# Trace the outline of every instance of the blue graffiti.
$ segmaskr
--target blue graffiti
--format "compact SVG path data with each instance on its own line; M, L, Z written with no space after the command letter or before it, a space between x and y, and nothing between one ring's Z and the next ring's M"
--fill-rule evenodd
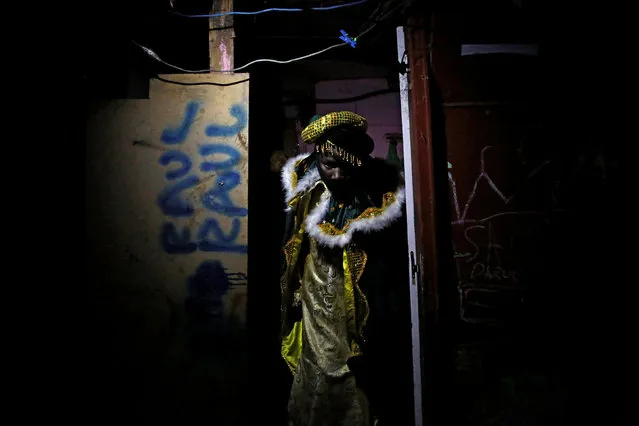
M166 144L178 144L185 141L189 133L198 111L200 103L192 101L187 104L184 118L181 124L176 128L167 128L162 131L161 136L161 141Z
M227 305L225 298L231 290L239 286L247 285L247 276L243 273L230 273L220 260L206 260L199 265L193 274L189 276L186 282L187 295L184 302L186 322L186 342L193 355L205 357L210 360L212 356L217 357L234 357L237 353L237 332L243 328L234 315L235 310L232 301ZM229 307L231 315L225 315L225 305Z
M235 243L239 235L241 227L239 219L234 219L232 223L230 231L226 233L222 230L218 221L213 218L207 218L198 229L195 242L191 240L191 235L190 228L185 227L179 232L175 224L170 222L165 223L162 228L161 235L161 243L166 253L173 254L187 254L195 252L198 248L202 251L207 252L223 252L244 254L248 252L248 246Z
M217 177L215 187L203 194L202 203L207 209L231 217L243 217L248 214L248 210L234 205L228 193L240 184L240 174L235 171L227 171ZM230 146L221 144L208 144L200 147L200 155L205 156L218 154L227 155L228 159L221 161L203 161L200 167L202 171L209 172L229 169L237 165L241 158L241 154L234 148Z
M187 284L187 303L190 301L197 303L199 306L200 313L213 317L221 316L223 307L223 297L233 285L227 277L226 269L219 260L207 260L200 264L193 275L189 277Z
M190 227L179 228L173 223L168 222L163 225L161 232L161 242L165 252L172 254L188 254L199 250L207 252L247 253L247 246L236 243L242 226L238 218L248 216L248 209L236 206L233 202L229 193L239 185L241 180L240 173L232 169L240 163L241 153L231 146L220 144L203 144L198 151L202 157L221 156L227 157L203 160L200 165L200 171L217 173L214 186L202 194L201 201L202 205L209 210L233 218L229 232L223 232L217 219L209 218L204 220L193 238ZM168 181L174 181L159 194L157 202L163 213L167 216L175 218L192 216L195 212L195 206L182 194L202 182L198 177L190 173L193 167L193 162L187 153L171 149L160 156L159 163L164 166L171 166L174 162L177 167L165 172L165 176ZM167 144L179 144L187 138L198 111L199 105L196 101L187 104L184 119L178 128L166 128L162 133L162 141ZM206 128L206 135L211 136L232 136L246 127L247 115L245 108L241 105L233 105L230 109L230 114L236 118L236 123L232 126L223 126L211 125Z
M190 241L190 229L187 227L183 228L181 233L178 232L174 223L164 223L161 234L161 242L166 253L173 254L186 254L195 252L197 249L197 244Z
M192 215L194 212L194 208L192 204L180 197L182 192L195 186L200 182L199 177L191 175L186 178L185 179L167 187L159 194L157 202L164 214L171 217L186 217Z
M198 246L202 251L211 252L222 252L243 253L247 253L248 249L247 245L240 245L234 243L239 235L240 229L240 221L236 217L232 222L232 227L228 234L225 234L221 229L217 220L209 217L201 226L198 232ZM214 239L209 241L208 237L212 232Z
M181 166L179 169L171 170L167 171L165 175L167 180L174 180L182 177L186 175L191 170L192 164L191 160L186 153L179 151L173 151L173 150L164 153L159 160L160 165L166 166L173 162L177 162L181 164Z
M201 171L208 172L227 169L236 166L239 162L241 158L241 154L237 150L230 146L222 144L207 144L200 147L200 154L203 156L218 154L228 155L228 159L224 161L210 162L212 161L203 161L200 167Z
M248 215L248 209L235 206L228 193L240 184L240 174L235 171L231 171L217 177L215 187L205 192L202 197L202 203L207 209L224 215L230 217L244 217Z
M229 111L230 115L236 118L236 123L230 126L217 125L213 124L206 127L205 130L205 134L210 137L228 137L236 135L246 127L248 120L248 114L245 107L241 104L235 104L230 107Z
M217 260L206 260L200 264L194 273L187 280L187 296L184 304L187 323L187 335L190 349L196 354L205 354L214 351L219 355L220 350L225 350L216 345L212 337L228 333L234 327L233 320L224 316L224 297L237 283L233 281L223 264Z

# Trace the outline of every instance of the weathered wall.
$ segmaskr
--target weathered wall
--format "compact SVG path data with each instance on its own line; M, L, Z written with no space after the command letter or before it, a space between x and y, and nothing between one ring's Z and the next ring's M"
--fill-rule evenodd
M247 385L245 338L247 282L248 82L226 86L215 85L247 79L247 74L230 75L169 75L161 78L189 84L184 86L152 79L149 100L121 100L91 105L87 126L87 220L89 271L97 320L97 350L101 355L103 381L115 385L112 411L131 410L146 421L158 424L171 420L209 419L213 424L241 424L244 412L237 409Z
M628 356L603 345L612 341L608 330L625 327L624 296L608 290L626 263L617 247L618 212L621 191L613 137L602 129L594 88L559 77L557 63L549 56L557 42L548 40L531 13L506 2L479 3L462 1L444 2L429 19L431 34L424 57L428 58L435 176L437 188L440 276L438 296L441 340L448 356L443 362L454 361L444 381L451 410L444 412L445 424L489 425L506 424L553 425L576 424L597 412L606 415L623 405L621 392L612 393L609 377L627 375L635 366L619 367L619 360ZM538 47L538 55L511 53L520 46ZM467 55L463 52L489 46L492 53ZM413 70L416 57L409 54ZM574 70L585 69L586 61Z

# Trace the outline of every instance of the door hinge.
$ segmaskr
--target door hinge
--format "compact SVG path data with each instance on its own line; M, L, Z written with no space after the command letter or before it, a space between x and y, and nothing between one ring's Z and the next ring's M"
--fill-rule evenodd
M419 271L419 267L415 261L415 254L413 251L410 252L411 270L412 285L417 285L417 280Z

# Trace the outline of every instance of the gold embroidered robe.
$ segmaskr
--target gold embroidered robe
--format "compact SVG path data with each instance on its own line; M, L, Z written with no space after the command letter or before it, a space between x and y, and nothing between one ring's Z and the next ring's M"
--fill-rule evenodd
M367 254L353 238L354 234L381 230L401 217L405 191L402 185L380 195L378 202L351 213L351 218L340 217L328 190L321 180L312 155L303 155L288 161L281 174L291 221L284 246L285 266L281 281L282 303L282 355L295 377L291 391L289 411L293 425L369 425L366 396L359 390L348 365L349 359L362 355L362 347L366 341L366 326L369 314L368 301L359 284L367 263Z

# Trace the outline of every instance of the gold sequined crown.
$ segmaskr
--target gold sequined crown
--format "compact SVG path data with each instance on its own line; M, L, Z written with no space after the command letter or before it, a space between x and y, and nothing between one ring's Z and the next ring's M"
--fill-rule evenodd
M345 126L350 126L361 129L363 131L367 131L367 120L363 117L355 113L348 111L341 111L337 112L333 112L320 117L303 129L301 136L303 142L311 144L315 142L318 138L328 130L336 127Z
M354 166L362 166L362 160L359 156L333 143L329 140L325 140L320 143L317 143L321 136L329 130L338 127L345 126L352 127L361 131L365 132L367 128L367 120L363 117L355 113L348 111L339 111L330 113L320 117L309 124L302 132L302 141L309 144L315 143L315 151L319 153L329 154L349 163Z

